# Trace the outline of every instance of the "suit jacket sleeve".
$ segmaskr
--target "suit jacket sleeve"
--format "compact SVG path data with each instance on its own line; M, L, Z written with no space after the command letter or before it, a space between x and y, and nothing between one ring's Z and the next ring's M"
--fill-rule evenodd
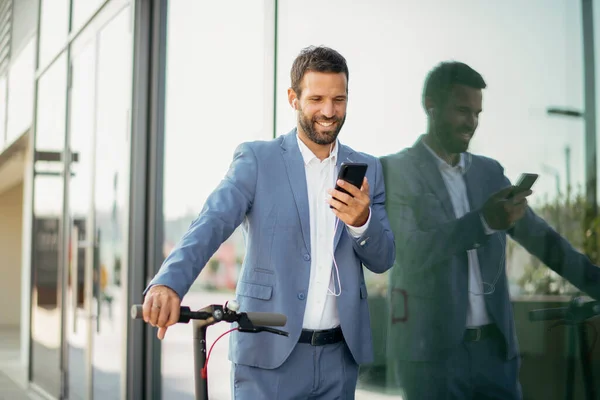
M551 227L528 206L525 216L508 232L512 237L530 253L535 256L547 266L570 282L579 289L596 299L600 299L600 268L593 264L588 257L578 251L563 237ZM510 184L508 178L504 177L505 181Z
M250 146L246 144L242 144L236 149L233 160L225 177L208 198L201 212L177 245L163 263L158 273L150 283L146 291L153 285L164 285L170 287L179 295L180 299L185 295L210 258L219 247L233 232L241 223L252 206L257 180L257 163L255 155ZM190 184L202 184L198 181Z
M392 230L396 240L396 263L406 269L412 269L419 271L439 267L453 257L484 244L489 240L480 217L480 210L471 211L460 218L440 223L433 227L425 229L420 226L417 211L421 206L422 193L415 177L418 172L409 166L396 164L392 158L383 157L382 162L386 185L386 206Z
M358 238L353 237L350 232L346 232L353 244L353 248L364 266L373 272L378 273L384 272L393 266L395 255L395 249L394 236L391 230L387 214L385 210L385 187L380 160L376 159L375 162L376 167L375 182L371 183L373 185L371 205L371 215L369 224L365 232Z

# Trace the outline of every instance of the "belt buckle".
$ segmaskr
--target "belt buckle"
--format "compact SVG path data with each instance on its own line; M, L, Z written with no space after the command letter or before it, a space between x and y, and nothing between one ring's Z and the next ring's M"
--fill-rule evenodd
M313 331L312 333L311 340L311 345L313 346L317 346L316 340L317 338L318 333L317 331Z
M476 339L475 337L474 341L480 341L481 337L482 328L476 328Z

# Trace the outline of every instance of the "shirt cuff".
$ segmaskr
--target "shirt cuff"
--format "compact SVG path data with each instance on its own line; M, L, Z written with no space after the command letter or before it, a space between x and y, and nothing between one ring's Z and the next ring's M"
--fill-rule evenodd
M364 234L368 227L370 222L371 216L371 209L369 206L369 215L367 220L365 224L360 227L355 227L347 225L348 230L351 235L355 238L359 238L360 237Z
M488 235L489 235L493 234L497 232L497 230L490 228L485 219L483 215L484 214L480 214L480 218L483 225L485 234Z

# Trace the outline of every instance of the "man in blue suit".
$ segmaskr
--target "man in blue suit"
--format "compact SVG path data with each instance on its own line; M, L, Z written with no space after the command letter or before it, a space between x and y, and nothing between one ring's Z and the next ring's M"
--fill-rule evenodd
M358 365L372 361L371 331L363 266L379 274L393 266L395 246L384 204L385 192L381 166L377 158L355 151L339 142L337 137L345 121L348 92L348 69L344 57L334 50L324 47L310 47L303 50L293 63L288 100L297 115L297 127L290 132L273 140L244 143L237 148L226 176L207 200L201 213L166 260L146 291L144 305L144 320L159 328L158 336L162 339L168 326L177 322L181 300L212 255L241 223L246 237L246 253L236 291L241 311L284 313L288 318L286 329L290 337L234 332L231 339L231 351L233 391L236 399L353 399L357 380ZM337 180L351 195L333 189L341 162L360 162L369 165L361 189Z
M487 86L481 75L465 64L456 61L438 64L430 73L424 86L423 105L428 115L429 129L413 147L381 159L386 183L386 207L396 242L396 261L391 276L391 297L392 312L388 343L390 363L407 400L446 399L520 399L518 348L505 270L506 234L510 235L527 250L579 288L595 298L600 297L600 270L574 248L526 205L530 190L511 196L512 187L498 161L466 152L477 125L482 106L482 90Z

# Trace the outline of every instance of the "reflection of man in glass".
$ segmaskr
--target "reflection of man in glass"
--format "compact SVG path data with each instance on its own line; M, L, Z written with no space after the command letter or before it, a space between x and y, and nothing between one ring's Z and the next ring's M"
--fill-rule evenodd
M520 399L521 393L518 377L519 363L513 316L505 271L506 233L551 268L594 297L600 297L600 270L527 207L528 190L512 195L513 189L498 161L467 153L469 143L477 127L482 105L482 90L487 86L481 75L463 63L449 62L441 64L431 71L426 81L423 94L423 105L428 115L429 129L413 147L382 159L387 193L386 204L397 247L396 265L391 274L392 313L388 352L394 373L408 400L435 399Z
M292 85L288 92L289 103L297 113L297 128L275 140L246 143L239 146L226 177L209 197L200 215L168 257L147 290L144 305L144 319L159 328L158 336L163 339L167 327L178 320L180 301L216 249L242 224L247 240L246 254L236 290L242 311L280 312L287 315L289 337L261 334L233 333L230 358L233 362L234 398L245 399L309 398L353 398L358 375L358 364L372 361L371 332L363 265L378 274L390 268L394 259L394 241L384 207L385 195L380 163L376 158L353 150L339 143L337 137L345 120L348 95L348 71L345 59L334 50L323 47L311 47L303 50L293 63L291 74ZM360 189L337 180L351 195L333 189L341 162L359 162L368 164L367 176Z

